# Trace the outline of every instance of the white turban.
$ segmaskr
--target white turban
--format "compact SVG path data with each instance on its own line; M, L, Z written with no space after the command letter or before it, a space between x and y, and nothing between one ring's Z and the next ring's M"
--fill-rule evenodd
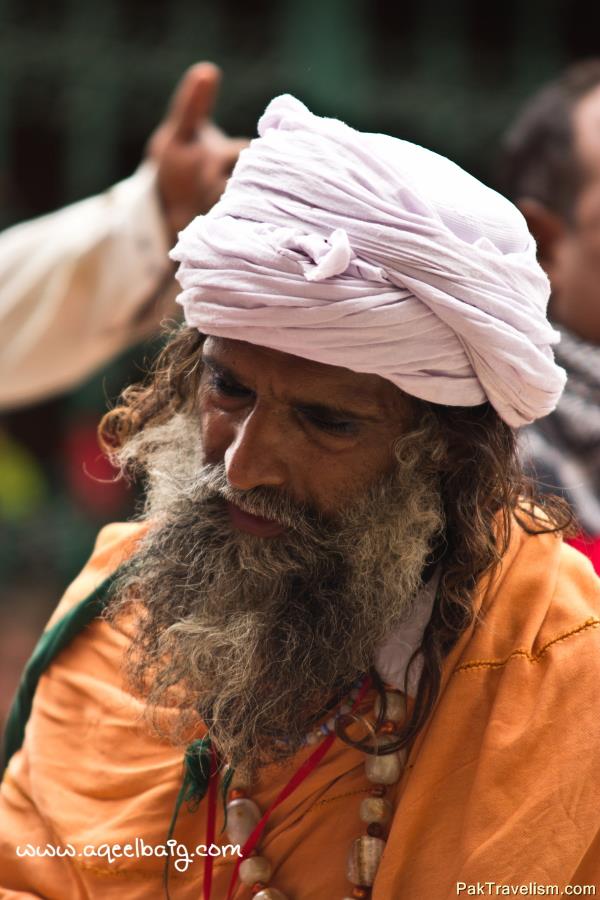
M180 262L177 276L183 290L178 299L184 309L186 322L207 334L241 340L323 363L381 375L409 394L441 404L472 406L489 400L507 423L518 427L546 414L556 406L566 377L554 361L551 346L559 337L545 318L549 289L547 278L536 261L535 244L520 213L511 203L446 159L419 146L384 135L360 133L339 121L315 116L297 99L287 95L273 99L258 124L259 137L243 151L223 196L209 214L195 219L182 233L170 257Z

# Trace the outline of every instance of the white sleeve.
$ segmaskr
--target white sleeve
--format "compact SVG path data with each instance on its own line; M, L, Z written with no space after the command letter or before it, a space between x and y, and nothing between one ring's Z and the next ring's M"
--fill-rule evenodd
M155 184L155 168L147 161L130 177L103 193L29 222L12 227L0 235L0 409L31 403L74 386L125 348L157 328L164 313L175 314L173 267L167 256L169 245Z

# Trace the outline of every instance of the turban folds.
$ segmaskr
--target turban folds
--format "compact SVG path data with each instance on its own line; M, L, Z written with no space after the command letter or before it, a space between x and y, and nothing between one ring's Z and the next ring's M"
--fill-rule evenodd
M171 256L180 263L177 275L186 322L207 334L245 341L320 362L380 375L415 397L443 404L471 406L489 400L508 424L519 427L553 410L564 386L565 374L554 362L551 346L559 338L546 319L549 284L535 257L535 244L518 209L446 158L416 145L384 135L360 133L339 121L315 116L298 100L287 95L273 99L258 124L259 136L243 151L222 198L207 215L196 218L181 234Z

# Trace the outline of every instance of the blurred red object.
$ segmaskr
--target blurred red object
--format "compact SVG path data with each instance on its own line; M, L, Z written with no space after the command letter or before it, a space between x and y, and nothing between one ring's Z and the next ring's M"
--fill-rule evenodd
M568 540L569 544L574 547L590 559L597 573L600 575L600 536L593 538L582 534L582 535Z
M70 427L65 438L65 476L71 495L88 513L101 517L117 515L126 510L130 502L131 493L127 485L122 479L117 480L117 471L110 463L98 446L95 421L78 421Z

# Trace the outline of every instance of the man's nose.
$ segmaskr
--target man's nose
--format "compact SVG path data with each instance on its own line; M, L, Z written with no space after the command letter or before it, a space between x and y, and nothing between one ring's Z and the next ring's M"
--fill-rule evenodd
M224 454L224 459L227 478L230 485L240 490L249 490L255 487L264 486L283 487L288 481L289 473L285 452L286 444L285 429L282 422L282 417L273 411L262 410L256 405L246 418L237 424L234 437Z

